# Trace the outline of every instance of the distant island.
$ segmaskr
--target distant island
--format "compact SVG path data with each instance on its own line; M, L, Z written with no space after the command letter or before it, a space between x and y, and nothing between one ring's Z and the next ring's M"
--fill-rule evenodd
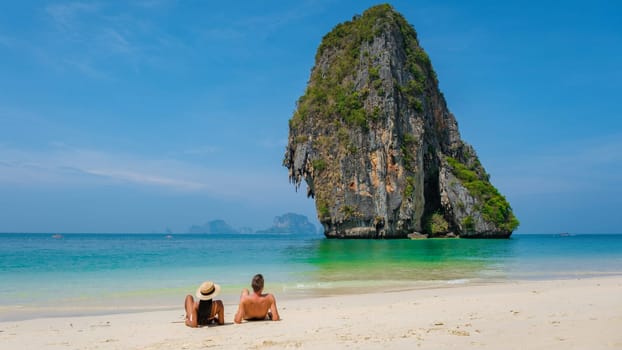
M227 234L240 233L240 231L231 226L223 220L218 219L216 220L209 221L202 225L194 225L189 228L188 233L194 233L198 234L203 233L214 233Z
M267 229L257 231L257 233L285 233L306 234L310 234L317 233L317 230L314 224L311 223L306 216L298 214L292 213L287 213L283 215L275 217L273 222L273 226Z
M193 225L188 229L188 233L195 234L241 234L264 233L283 233L306 234L313 234L318 232L316 226L308 220L306 216L294 213L287 213L280 216L276 216L273 221L273 225L266 229L254 231L250 227L235 228L222 219L211 220L202 225Z

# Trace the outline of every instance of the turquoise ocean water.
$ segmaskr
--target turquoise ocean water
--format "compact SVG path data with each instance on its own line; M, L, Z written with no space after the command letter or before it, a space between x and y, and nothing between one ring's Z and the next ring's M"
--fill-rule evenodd
M212 279L224 288L220 298L233 305L241 288L247 287L254 273L263 273L266 279L266 289L281 298L295 298L311 296L447 286L474 283L492 283L509 280L581 278L622 274L622 235L514 235L507 240L432 239L426 240L328 240L319 235L257 234L248 235L82 234L65 234L55 239L52 234L0 234L0 320L21 319L44 316L99 313L171 308L181 304L185 295L193 292L201 280Z

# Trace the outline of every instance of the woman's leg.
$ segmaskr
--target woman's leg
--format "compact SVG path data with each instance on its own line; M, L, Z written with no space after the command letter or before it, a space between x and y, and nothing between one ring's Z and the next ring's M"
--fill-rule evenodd
M190 327L196 328L198 320L197 319L197 308L192 295L187 295L185 299L185 309L186 313L185 324Z

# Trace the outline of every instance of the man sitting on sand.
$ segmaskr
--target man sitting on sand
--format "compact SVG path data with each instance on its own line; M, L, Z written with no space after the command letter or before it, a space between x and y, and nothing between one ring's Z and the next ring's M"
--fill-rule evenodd
M264 277L260 274L258 274L253 277L251 284L253 289L253 294L249 293L248 289L244 288L240 297L239 307L234 319L235 323L240 323L244 320L263 320L270 319L277 322L280 318L277 309L275 297L271 293L262 294L264 287Z
M214 300L212 299L220 293L220 286L210 281L204 281L199 287L196 292L197 301L195 301L192 295L187 295L185 301L185 308L186 312L185 323L187 326L195 328L199 326L203 326L212 323L216 323L220 325L224 324L224 307L221 300Z

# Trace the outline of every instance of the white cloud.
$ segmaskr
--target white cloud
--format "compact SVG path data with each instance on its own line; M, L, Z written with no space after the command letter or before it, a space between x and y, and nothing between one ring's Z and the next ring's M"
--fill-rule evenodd
M67 59L63 61L65 62L66 66L71 67L88 77L95 79L102 80L113 80L109 74L102 70L94 67L92 63L84 61L79 61L76 59Z
M201 156L208 155L216 153L220 151L220 148L215 146L198 146L200 147L190 148L182 151L181 154L188 155L197 156Z
M46 11L56 23L66 29L69 29L75 26L81 15L85 14L94 13L98 11L100 7L98 3L74 2L68 2L70 3L53 4L46 7Z
M158 8L168 5L174 2L174 0L137 0L132 2L132 4L141 7L149 9Z
M176 189L199 190L206 188L206 185L201 183L164 177L148 174L130 171L120 170L98 169L81 169L84 173L108 178L112 179L144 185L152 185L176 188Z
M72 2L49 5L45 9L53 25L46 29L47 34L40 37L18 39L22 47L28 43L46 53L42 55L29 51L37 60L48 61L48 65L57 65L70 72L78 72L89 78L109 80L115 78L114 70L116 66L131 67L136 71L143 66L155 67L159 69L171 69L175 66L173 58L184 59L181 53L188 48L179 37L170 34L148 14L160 1L148 1L129 8L123 11L108 3ZM4 41L0 36L0 46Z
M250 15L232 19L227 18L225 22L203 31L204 37L209 41L215 40L222 41L238 40L249 37L265 39L269 34L282 29L289 24L300 20L306 17L322 12L329 1L315 1L304 1L292 2L292 7L286 8L278 8L277 12L273 12L255 15Z
M123 54L134 55L135 49L130 43L127 38L123 35L117 30L113 28L103 28L100 34L99 39L102 44L110 50L116 53Z
M179 170L186 166L178 164L174 161L164 161L145 159L130 155L122 154L114 154L84 149L74 149L60 145L48 151L29 151L4 148L0 148L0 183L6 184L13 183L24 185L56 186L91 185L114 182L121 184L127 184L145 186L152 186L181 191L196 190L208 190L209 186L205 183L192 179L193 174L183 176ZM208 175L208 170L202 169L202 175ZM194 177L200 178L195 169Z
M10 148L0 144L0 186L57 187L73 187L88 188L102 185L142 187L158 190L172 191L184 193L203 193L228 198L252 197L258 200L279 192L289 191L286 178L281 178L268 171L246 171L238 169L213 169L173 159L159 159L124 153L112 153L86 149L72 148L57 142L46 151L36 151Z

